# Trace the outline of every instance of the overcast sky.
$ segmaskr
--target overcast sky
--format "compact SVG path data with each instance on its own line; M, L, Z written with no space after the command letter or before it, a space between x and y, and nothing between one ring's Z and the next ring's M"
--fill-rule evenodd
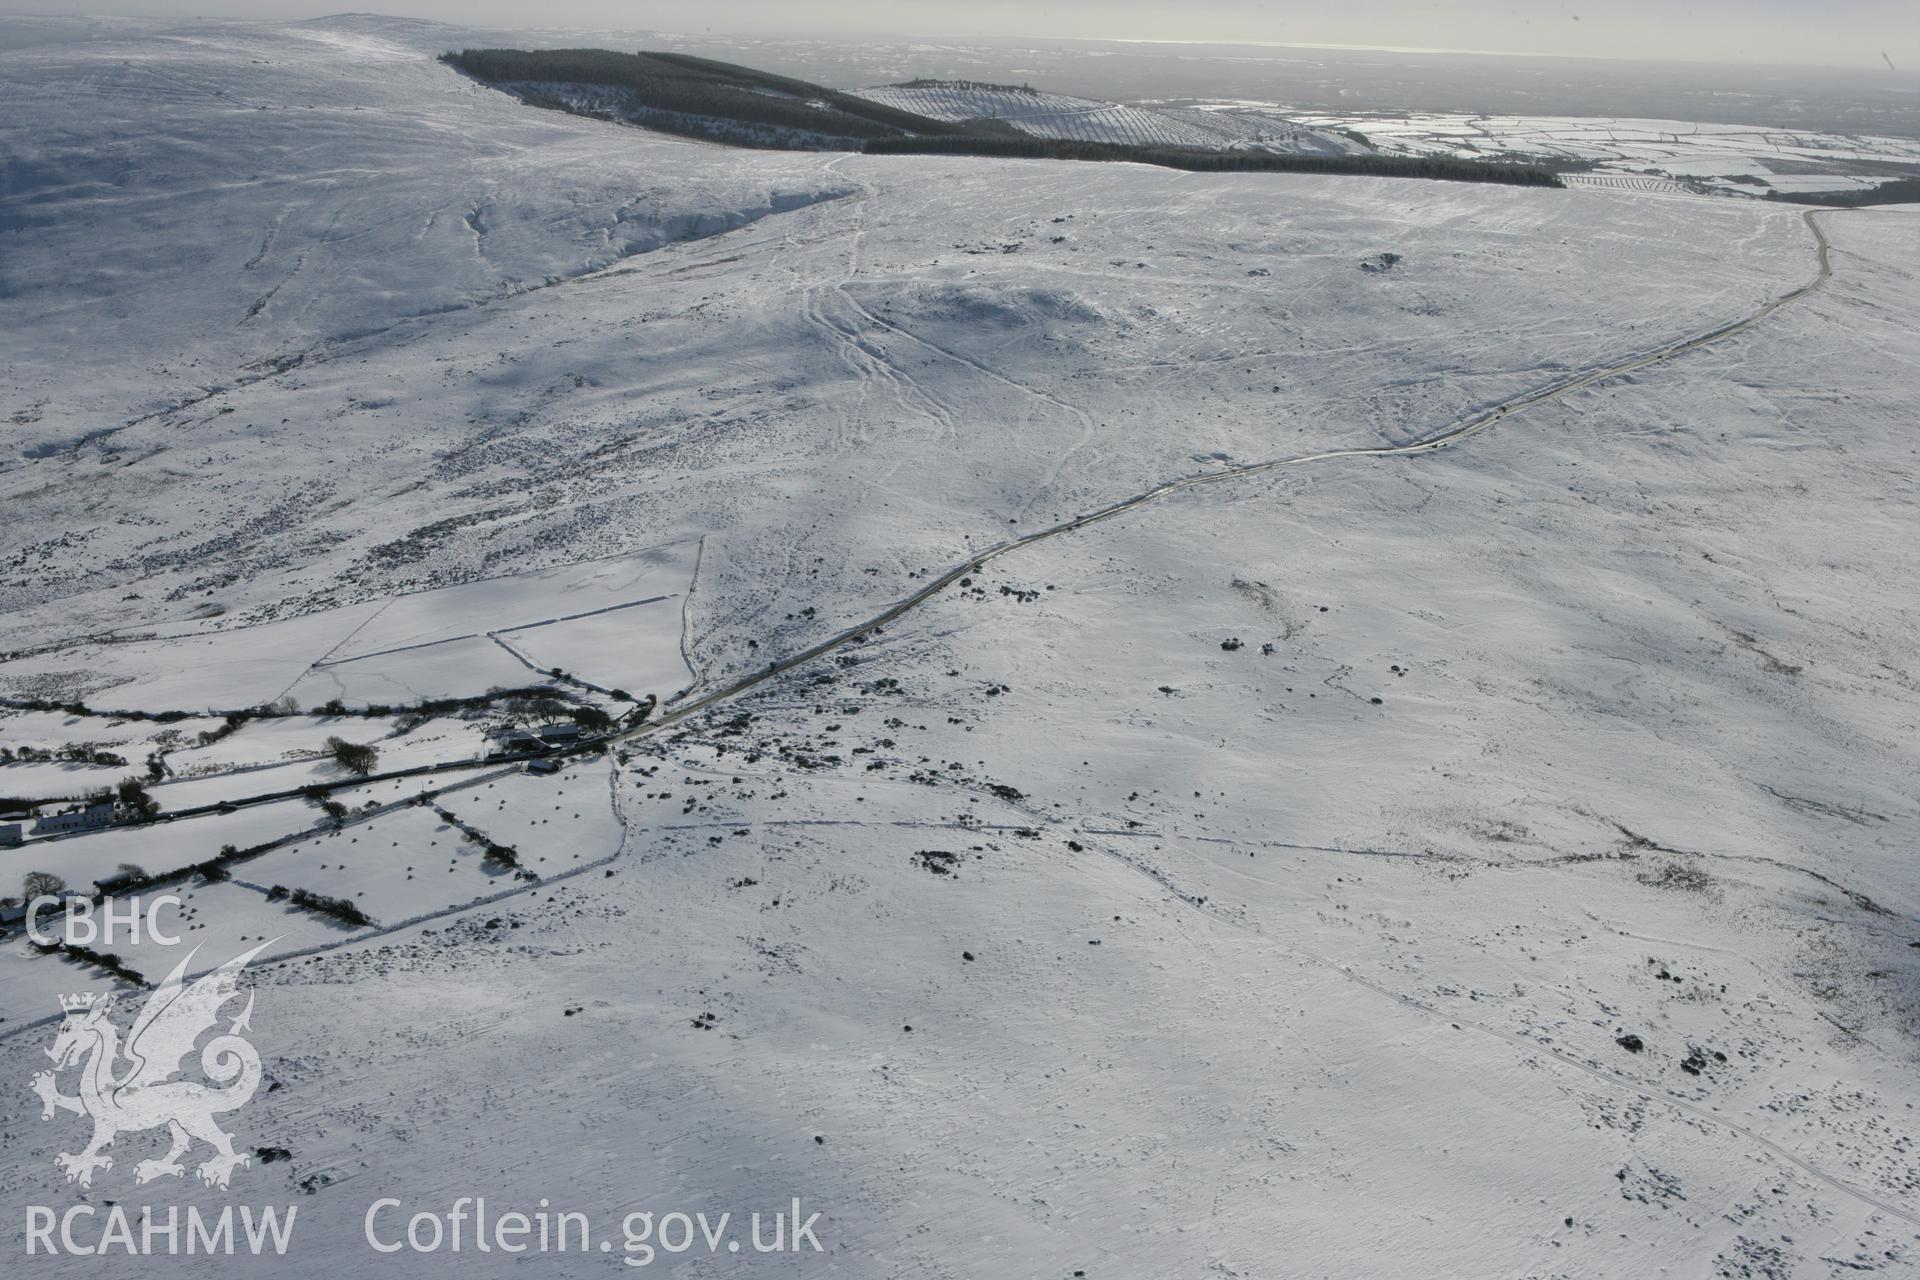
M720 33L1052 37L1312 43L1577 55L1881 66L1884 52L1904 71L1920 69L1920 0L1427 0L1183 0L818 0L377 0L351 5L327 0L0 0L0 10L117 12L184 16L312 17L350 7L473 25L606 27Z

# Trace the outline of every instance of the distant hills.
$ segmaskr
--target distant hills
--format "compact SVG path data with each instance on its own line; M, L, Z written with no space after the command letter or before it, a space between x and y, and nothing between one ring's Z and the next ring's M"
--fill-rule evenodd
M517 50L493 48L448 52L441 60L482 83L516 95L529 104L598 117L726 145L797 150L848 150L879 154L940 154L1138 162L1188 170L1332 172L1545 186L1562 185L1550 170L1523 162L1377 155L1360 134L1308 127L1257 110L1145 107L1044 93L1030 87L955 81L921 81L848 92L735 64L668 52L624 53L598 49Z

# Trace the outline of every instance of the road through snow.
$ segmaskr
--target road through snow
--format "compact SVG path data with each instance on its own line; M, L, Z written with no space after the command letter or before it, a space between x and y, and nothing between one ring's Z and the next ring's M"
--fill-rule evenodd
M1832 278L1831 246L1813 210L1801 215L1815 240L1817 273L1809 282L1764 304L1749 315L1690 338L1571 377L1504 402L1457 425L1406 444L1334 450L1265 461L1180 478L1050 527L1000 544L975 555L871 619L731 685L698 698L655 721L628 729L617 741L652 734L737 697L779 675L812 662L878 631L990 562L1025 548L1119 515L1182 490L1276 470L1352 458L1409 456L1438 450L1469 439L1512 415L1630 372L1664 363L1746 331L1782 308L1821 290ZM1297 957L1418 1012L1549 1057L1635 1096L1661 1102L1743 1137L1817 1181L1874 1210L1920 1227L1920 1215L1881 1200L1819 1169L1763 1135L1668 1092L1654 1090L1554 1048L1478 1022L1464 1020L1354 973L1350 968L1198 904L1161 875L1103 847L1099 851L1146 876L1176 898L1213 919L1259 934Z
M1483 432L1506 417L1629 372L1669 361L1750 329L1780 309L1825 287L1832 275L1830 243L1816 219L1817 210L1801 215L1814 238L1818 270L1814 278L1741 318L1695 336L1548 385L1502 402L1456 425L1405 444L1339 449L1245 464L1182 477L1041 530L1003 542L974 555L875 616L734 683L693 700L656 720L629 729L615 739L624 740L655 732L736 697L781 674L810 663L868 635L908 613L984 565L1032 545L1085 528L1186 489L1289 468L1344 459L1407 456L1443 449Z

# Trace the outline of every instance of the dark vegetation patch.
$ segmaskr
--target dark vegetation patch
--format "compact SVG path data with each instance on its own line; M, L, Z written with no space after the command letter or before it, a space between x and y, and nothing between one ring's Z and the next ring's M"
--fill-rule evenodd
M104 768L125 767L128 762L123 756L82 743L68 743L56 748L40 748L26 743L15 748L0 743L0 764L65 762Z
M335 763L350 773L362 777L371 774L377 765L379 753L377 746L370 744L355 744L335 735L326 740L326 750Z
M1292 172L1431 179L1558 188L1564 185L1552 171L1529 163L1379 155L1296 155L1242 150L1226 151L1153 145L1132 145L971 132L955 136L879 138L865 144L867 154L979 155L996 157L1143 163L1192 172Z
M916 78L898 83L891 87L915 89L943 88L970 91L993 91L1038 97L1040 93L1028 84L1016 85L961 79Z
M249 720L320 716L351 717L382 719L402 714L426 719L490 707L495 703L527 698L552 697L556 691L549 685L509 687L496 687L481 695L425 699L405 704L370 704L363 707L349 707L337 698L304 712L291 699L225 712L223 724L196 736L201 747L216 742L239 729ZM184 710L100 709L77 702L64 703L45 699L0 696L0 708L22 711L60 712L70 716L165 723L222 713L214 709Z
M354 903L346 899L316 893L302 888L288 889L284 886L275 885L267 893L268 902L285 900L302 909L352 927L364 927L373 924L372 919Z
M513 50L468 49L443 55L442 61L485 84L517 86L514 91L530 102L539 98L538 84L562 83L604 86L626 90L635 106L652 113L672 113L676 120L647 119L644 123L722 142L820 149L820 142L755 140L775 137L739 128L748 125L860 141L914 134L959 134L964 127L905 112L809 82L685 54L658 52L623 53L596 49ZM538 103L569 109L563 101L551 100Z
M957 853L941 850L920 850L911 855L916 863L931 873L943 876L952 876L959 859Z
M56 954L73 963L91 966L113 977L136 987L146 987L150 985L141 973L128 967L117 954L104 952L83 945L63 942L43 943L31 942L33 949L41 954Z
M1826 191L1784 192L1777 190L1770 191L1765 198L1769 200L1825 207L1842 207L1849 208L1876 205L1920 202L1920 176L1908 176L1883 182L1871 187Z
M1685 892L1705 893L1716 887L1712 876L1695 861L1669 861L1636 873L1636 879L1639 883L1653 887Z

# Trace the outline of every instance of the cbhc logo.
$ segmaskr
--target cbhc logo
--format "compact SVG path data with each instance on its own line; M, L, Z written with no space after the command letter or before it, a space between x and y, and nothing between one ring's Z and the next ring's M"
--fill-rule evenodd
M116 945L116 938L126 945L140 945L143 935L157 945L168 946L178 944L180 938L161 929L161 912L166 906L181 907L182 899L170 894L146 898L144 909L140 897L121 900L107 897L98 905L84 897L62 898L50 895L38 895L28 904L25 924L31 941L46 948L64 943L70 946ZM45 910L64 908L63 936L55 939L40 932L40 917Z

